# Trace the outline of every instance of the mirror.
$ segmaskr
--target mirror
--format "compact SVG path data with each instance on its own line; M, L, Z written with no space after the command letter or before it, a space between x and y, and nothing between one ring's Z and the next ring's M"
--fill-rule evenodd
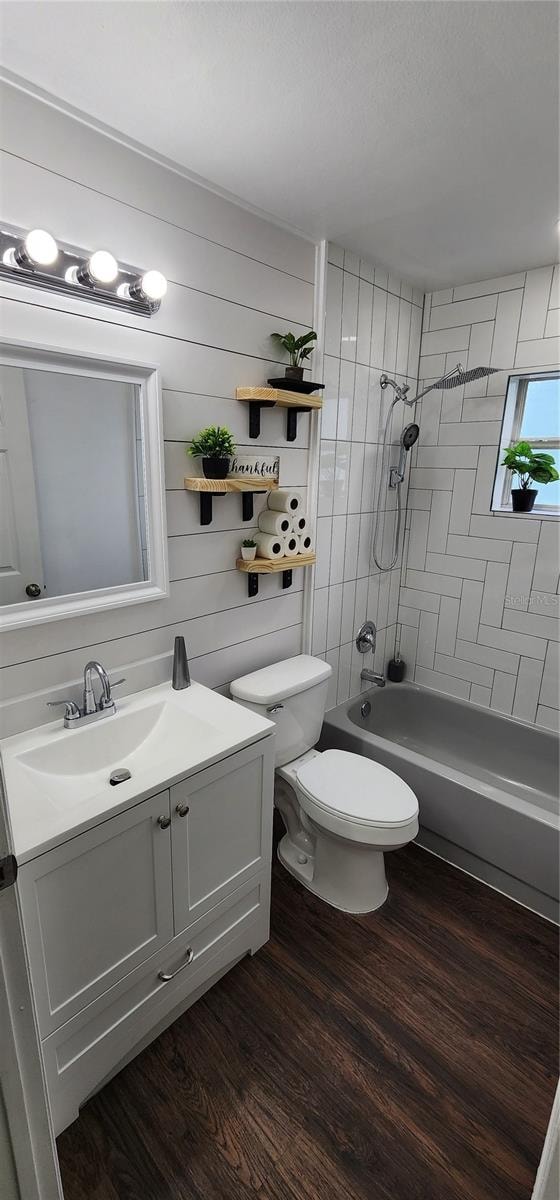
M167 595L160 395L157 368L97 360L3 343L0 355L0 620L5 628Z

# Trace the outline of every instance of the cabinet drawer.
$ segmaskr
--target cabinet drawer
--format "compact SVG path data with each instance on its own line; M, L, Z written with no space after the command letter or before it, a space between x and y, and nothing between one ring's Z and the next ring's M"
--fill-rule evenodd
M165 1024L165 1017L186 1007L202 994L213 978L246 953L257 949L268 939L270 876L265 874L250 880L245 886L194 924L187 934L178 937L43 1042L43 1054L54 1125L57 1134L77 1116L79 1106L152 1029L156 1035L158 1023ZM167 982L161 981L160 972L173 976ZM188 962L187 951L193 956Z
M168 790L110 819L22 866L18 880L41 1036L45 1037L169 942L173 934L171 876L171 847Z
M185 930L197 919L270 863L271 851L273 799L274 743L272 738L266 738L171 788L173 892L175 934Z

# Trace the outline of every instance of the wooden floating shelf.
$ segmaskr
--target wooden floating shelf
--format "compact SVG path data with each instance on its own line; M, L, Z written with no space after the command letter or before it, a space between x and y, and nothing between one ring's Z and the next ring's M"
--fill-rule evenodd
M279 486L277 481L269 481L243 478L209 479L202 477L184 477L184 488L189 491L198 492L200 496L200 524L204 526L210 524L212 520L212 501L214 496L235 493L242 494L242 515L244 521L252 520L254 515L253 500L254 494L276 490Z
M292 569L300 567L304 567L314 564L316 560L315 553L272 559L256 558L250 562L241 558L236 560L236 566L239 571L248 574L248 596L252 597L258 594L258 574L269 574L282 572L283 580L282 585L284 589L292 585Z
M311 395L268 387L238 387L236 391L236 400L249 403L249 438L259 437L261 424L260 417L261 408L279 406L287 409L287 425L286 436L288 441L294 441L297 436L297 418L299 413L322 408L323 402L321 396Z

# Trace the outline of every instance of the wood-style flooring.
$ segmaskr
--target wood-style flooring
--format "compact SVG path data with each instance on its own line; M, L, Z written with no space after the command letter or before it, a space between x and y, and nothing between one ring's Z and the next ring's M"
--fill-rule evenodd
M355 1200L529 1200L554 1094L557 1060L557 932L554 927L417 847L387 855L390 897L380 912L355 918L332 910L305 891L276 863L274 871L271 942L253 958L246 958L85 1106L79 1118L58 1140L65 1200Z

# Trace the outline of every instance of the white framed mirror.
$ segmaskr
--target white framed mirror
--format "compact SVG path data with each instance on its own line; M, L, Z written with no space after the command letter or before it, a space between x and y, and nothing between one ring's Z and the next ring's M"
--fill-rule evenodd
M90 355L0 339L0 627L7 629L158 599L168 595L168 580L160 374L156 365L95 358Z

